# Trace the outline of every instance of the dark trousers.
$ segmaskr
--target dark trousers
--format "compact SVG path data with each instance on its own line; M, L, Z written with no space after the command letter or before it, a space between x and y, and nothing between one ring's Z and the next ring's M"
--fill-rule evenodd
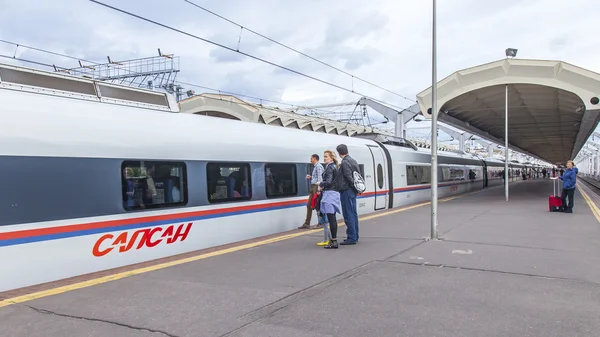
M314 185L311 185L311 188L309 196L307 202L307 213L304 225L310 225L311 223L312 216L313 210L311 206L313 197L318 191L318 187L315 183Z
M575 188L570 188L572 189L564 189L563 188L561 197L563 206L566 209L572 210L574 202L573 201L574 196ZM568 197L568 205L566 200Z
M356 193L350 188L340 192L340 196L343 216L346 227L347 240L351 242L357 242L359 238L359 232L358 219L356 199Z
M337 238L337 231L338 227L337 222L336 215L335 213L331 213L326 215L329 223L330 228L331 238L332 240L336 240Z

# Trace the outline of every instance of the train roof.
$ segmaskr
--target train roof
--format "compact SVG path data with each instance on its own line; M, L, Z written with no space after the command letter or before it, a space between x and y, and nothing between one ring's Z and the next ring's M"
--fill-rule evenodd
M321 152L327 149L334 150L338 144L343 143L351 147L377 144L368 137L352 137L320 133L198 115L172 113L137 107L118 105L0 89L0 100L4 108L0 112L0 141L4 144L0 151L4 155L108 158L120 158L186 160L204 159L214 160L267 161L280 161L297 160L299 151L308 155ZM418 148L404 144L384 144L389 148L413 153L430 154L430 150ZM472 155L440 151L439 156L474 159Z
M338 144L345 143L350 147L359 145L376 144L372 141L353 137L325 134L239 121L232 121L219 118L158 111L153 110L35 94L0 89L0 100L3 106L0 112L0 153L6 155L55 156L162 159L202 159L217 160L231 157L246 161L264 161L273 159L286 160L285 152L297 150L307 152L316 149L334 149Z
M25 68L0 66L1 71L9 70L12 77L31 82L17 86L6 81L0 82L0 141L3 145L0 149L0 155L139 159L158 160L231 160L248 161L297 161L299 153L308 156L313 153L321 153L327 149L334 150L337 145L343 143L349 146L351 154L352 147L370 145L380 142L390 149L429 155L431 150L418 148L405 139L389 136L382 140L380 135L363 135L349 137L205 116L169 112L172 104L167 99L163 106L158 105L161 101L150 92L131 88L128 98L138 98L139 102L104 98L80 93L82 86L96 85L99 91L105 86L89 80L31 70L32 78ZM439 156L477 160L481 159L469 154L440 151ZM119 95L129 89L111 86ZM51 88L49 83L66 89L62 91Z

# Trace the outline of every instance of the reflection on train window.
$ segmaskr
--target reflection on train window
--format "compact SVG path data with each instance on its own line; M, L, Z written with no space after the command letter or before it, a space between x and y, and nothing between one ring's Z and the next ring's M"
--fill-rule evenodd
M252 191L251 190L250 165L246 163L207 163L207 182L209 203L214 203L245 200L250 200Z
M493 178L499 179L503 178L503 169L495 167L488 167L488 178L495 179Z
M378 164L377 169L377 178L378 188L381 189L383 188L384 184L384 178L383 169L381 164Z
M446 167L441 167L442 175L442 181L440 182L445 182L463 180L465 179L465 173L464 169L460 168Z
M122 176L122 189L123 205L126 210L152 209L168 207L181 206L187 204L187 191L186 168L185 163L179 162L139 161L124 161L121 166Z
M483 176L483 169L480 167L472 167L468 169L467 174L468 179L473 180L477 180L482 178Z
M364 164L359 164L359 169L360 173L363 178L364 179L365 179L364 166Z
M267 198L272 198L297 195L297 181L296 164L265 164L265 176L266 192Z
M407 166L407 185L411 185L430 184L431 182L431 170L429 166Z

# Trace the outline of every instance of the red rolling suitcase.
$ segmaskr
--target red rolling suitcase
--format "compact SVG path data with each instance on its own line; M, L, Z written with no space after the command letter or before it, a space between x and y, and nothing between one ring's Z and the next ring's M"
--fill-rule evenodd
M553 179L554 194L549 197L549 211L554 212L556 212L562 210L562 200L560 196L557 196L556 192L557 192L558 179Z

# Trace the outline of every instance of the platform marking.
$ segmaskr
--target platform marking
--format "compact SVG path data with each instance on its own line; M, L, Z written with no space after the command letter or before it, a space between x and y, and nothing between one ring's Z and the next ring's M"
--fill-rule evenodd
M0 308L7 306L67 292L129 277L174 266L225 254L265 245L315 233L322 231L324 229L313 229L276 237L264 240L215 251L199 255L146 267L136 269L129 271L104 276L89 280L36 292L29 294L10 298L0 301ZM389 211L358 218L363 221L385 216L428 205L432 202L425 202ZM489 189L483 189L437 200L440 202L447 202L462 197L488 190ZM343 221L337 224L340 227L346 225Z
M600 210L587 194L577 183L577 188L582 195L587 204L591 210L597 221L600 223Z

